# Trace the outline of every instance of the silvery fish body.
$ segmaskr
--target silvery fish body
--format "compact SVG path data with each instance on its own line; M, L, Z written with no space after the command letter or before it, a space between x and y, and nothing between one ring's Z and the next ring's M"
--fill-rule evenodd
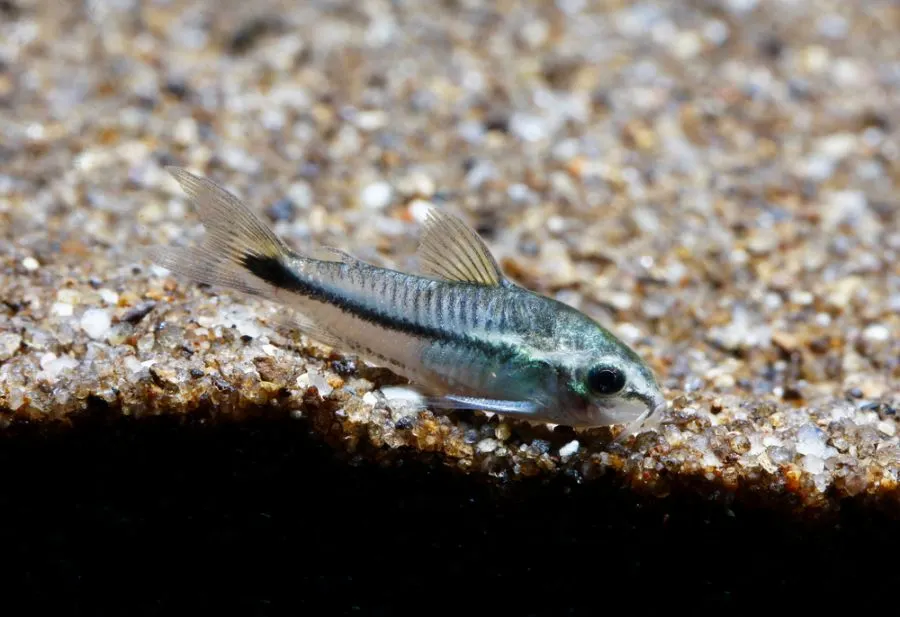
M626 424L626 434L635 430L666 403L651 369L626 345L586 315L565 304L525 289L506 278L479 235L455 216L433 207L427 214L419 251L423 273L414 274L378 267L331 248L325 258L315 258L290 249L238 199L215 184L178 168L168 168L198 208L207 231L203 246L187 249L155 247L151 258L161 266L207 284L221 286L280 303L296 312L295 325L311 338L362 357L402 375L427 393L433 406L485 410L541 422L581 427Z

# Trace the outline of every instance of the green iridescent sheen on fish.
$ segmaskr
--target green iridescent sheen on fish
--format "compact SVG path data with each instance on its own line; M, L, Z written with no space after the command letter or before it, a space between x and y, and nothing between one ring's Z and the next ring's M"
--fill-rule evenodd
M430 406L489 411L539 422L585 427L625 424L629 434L665 405L665 400L651 369L634 351L587 315L565 304L523 288L506 277L480 236L459 218L435 207L427 211L420 247L421 273L415 274L377 267L331 247L324 258L298 253L280 239L238 199L214 183L179 168L168 168L198 209L207 231L204 243L196 248L155 247L151 256L159 265L202 283L224 287L282 304L296 313L295 326L314 340L362 357L404 376L427 394Z

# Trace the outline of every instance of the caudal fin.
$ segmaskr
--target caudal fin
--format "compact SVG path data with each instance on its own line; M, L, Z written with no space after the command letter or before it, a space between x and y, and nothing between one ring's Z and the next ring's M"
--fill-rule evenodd
M256 296L272 297L275 290L272 284L248 270L247 264L268 261L282 263L293 254L282 240L245 205L233 195L210 180L198 177L180 167L165 167L178 182L197 209L207 233L202 244L193 248L157 247L149 248L148 257L160 266L201 283L225 287Z

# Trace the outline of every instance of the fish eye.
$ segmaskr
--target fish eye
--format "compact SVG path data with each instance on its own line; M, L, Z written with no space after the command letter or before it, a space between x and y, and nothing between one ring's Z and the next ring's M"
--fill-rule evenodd
M622 390L626 384L626 379L625 375L621 370L614 367L600 365L592 368L587 375L587 384L591 391L597 394L606 395L614 394Z

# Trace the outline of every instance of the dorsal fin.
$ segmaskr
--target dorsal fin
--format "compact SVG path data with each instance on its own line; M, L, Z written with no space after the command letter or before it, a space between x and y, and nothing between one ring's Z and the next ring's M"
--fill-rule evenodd
M500 286L505 278L492 254L477 232L456 216L432 206L428 210L424 222L424 228L418 252L423 272L448 280L466 282L490 286Z
M358 261L360 261L345 251L331 246L320 246L311 251L310 254L313 258L323 261L327 261L343 263L352 263Z

